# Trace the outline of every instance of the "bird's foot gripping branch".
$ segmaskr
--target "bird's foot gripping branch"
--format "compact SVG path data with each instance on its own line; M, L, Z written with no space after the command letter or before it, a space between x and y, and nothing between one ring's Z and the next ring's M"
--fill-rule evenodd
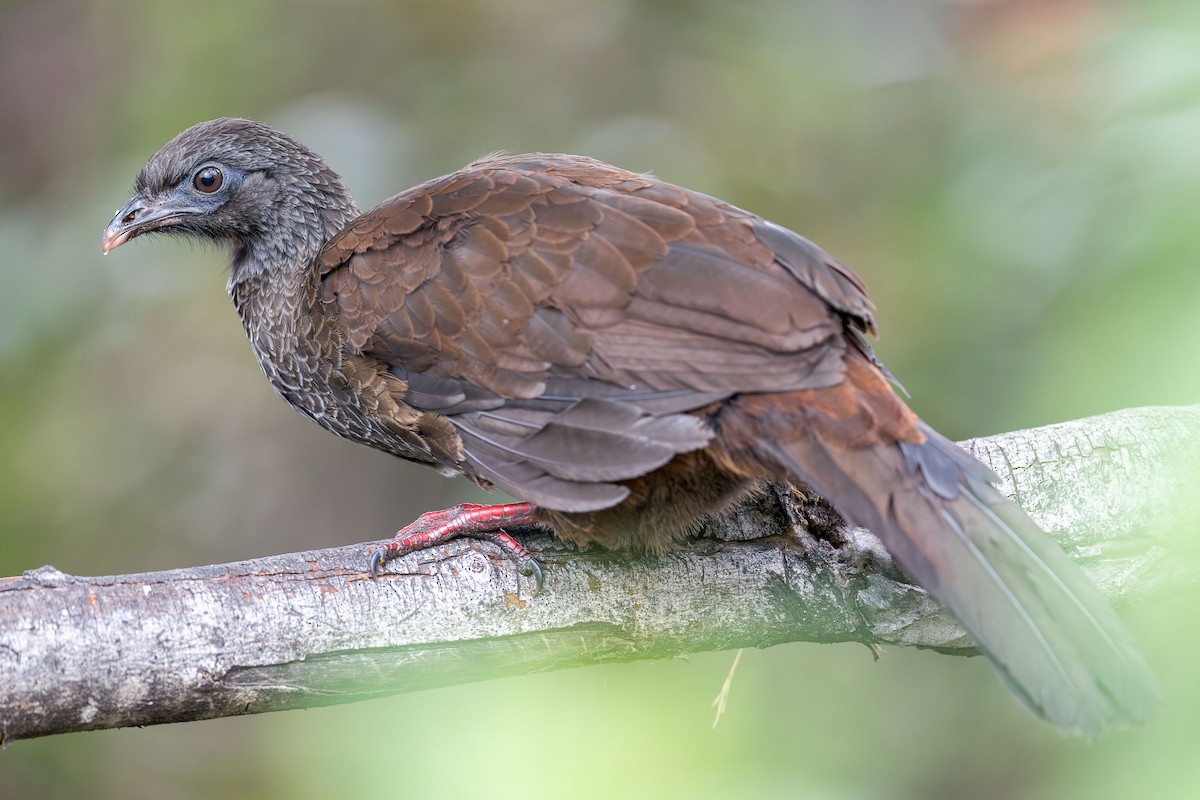
M375 549L370 559L370 573L377 577L386 561L460 537L477 538L494 543L515 561L521 573L534 579L534 595L540 592L544 583L543 569L525 547L505 531L503 527L525 527L537 524L533 506L527 502L497 505L464 504L445 510L428 512L397 533L393 541Z

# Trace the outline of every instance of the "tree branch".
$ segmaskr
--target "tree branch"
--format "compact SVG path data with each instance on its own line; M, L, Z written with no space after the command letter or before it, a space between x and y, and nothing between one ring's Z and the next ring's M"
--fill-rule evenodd
M494 546L463 540L393 561L382 578L367 578L368 545L275 556L236 563L133 575L87 578L70 576L48 566L0 581L0 742L64 732L168 722L349 702L382 695L573 666L796 641L904 644L969 654L972 647L956 623L920 589L906 582L871 533L838 528L824 506L779 488L711 525L689 548L664 556L631 558L595 550L579 551L538 533L526 539L547 570L544 592L531 599L531 585ZM1105 594L1120 605L1200 583L1192 527L1199 519L1200 407L1137 409L966 442L965 446L995 469L1008 492L1079 561Z

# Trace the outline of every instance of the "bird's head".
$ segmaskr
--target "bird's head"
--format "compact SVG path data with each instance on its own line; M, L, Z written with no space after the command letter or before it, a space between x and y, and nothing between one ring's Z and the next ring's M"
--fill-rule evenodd
M103 233L102 252L107 252L144 233L159 232L233 244L235 270L240 259L263 263L289 259L310 259L323 242L358 212L338 176L315 154L294 139L267 126L244 119L219 119L197 124L176 136L148 161L136 178L134 196L113 218Z

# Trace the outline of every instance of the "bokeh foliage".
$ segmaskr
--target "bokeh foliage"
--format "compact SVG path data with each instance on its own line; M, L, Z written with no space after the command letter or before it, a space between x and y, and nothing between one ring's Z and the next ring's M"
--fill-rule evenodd
M292 3L11 0L0 8L0 558L5 575L50 562L68 572L99 574L181 566L380 537L428 507L478 497L471 488L335 440L283 407L259 375L222 289L223 254L145 240L100 259L99 234L143 160L179 129L210 116L247 115L289 130L329 158L364 205L496 149L583 152L714 194L805 233L863 273L880 308L881 352L929 422L958 438L1140 405L1197 402L1200 390L1200 6L1181 0L1124 3L1087 0L724 2L555 0L381 3L310 0ZM863 647L797 645L744 655L723 723L712 731L710 706L733 655L700 654L686 662L617 665L430 692L355 706L19 743L0 755L0 797L19 797L720 796L846 798L935 797L1193 797L1200 780L1197 645L1180 622L1196 618L1197 598L1187 595L1125 613L1162 677L1168 702L1152 725L1090 744L1061 738L1020 711L981 662L890 650L877 665Z

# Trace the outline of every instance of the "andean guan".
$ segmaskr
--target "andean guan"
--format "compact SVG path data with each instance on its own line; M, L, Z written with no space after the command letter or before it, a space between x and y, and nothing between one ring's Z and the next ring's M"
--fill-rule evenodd
M504 528L536 523L573 542L649 551L670 549L708 516L727 510L772 478L802 483L828 499L850 523L873 530L909 575L954 612L1011 690L1033 711L1063 729L1090 735L1145 718L1157 697L1153 676L1115 614L1078 568L1017 507L994 488L992 472L922 422L895 393L863 335L874 332L873 308L860 277L805 238L720 200L584 157L552 154L492 156L396 195L361 215L337 174L304 145L272 128L240 118L196 124L165 145L136 176L135 194L103 232L104 253L150 231L227 243L232 251L228 288L259 363L277 392L298 411L339 436L505 491L525 502L496 506L464 506L424 515L376 552L371 565L462 534L499 542L540 584L541 568Z

